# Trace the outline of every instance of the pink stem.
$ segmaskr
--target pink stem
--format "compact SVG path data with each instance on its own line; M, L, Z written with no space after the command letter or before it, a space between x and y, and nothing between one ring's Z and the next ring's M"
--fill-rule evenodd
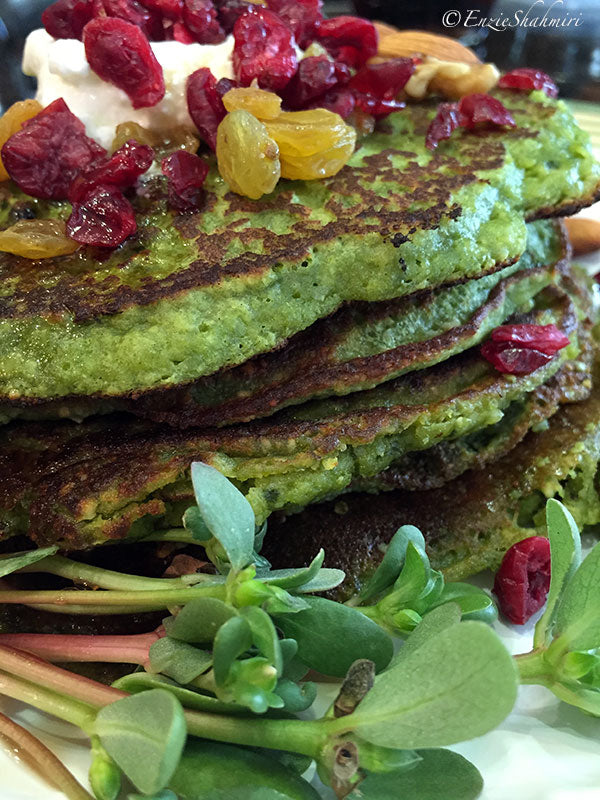
M164 628L152 632L138 635L82 635L21 633L17 634L0 634L0 645L31 653L51 662L108 662L137 664L146 668L150 666L149 651L152 644L164 636Z

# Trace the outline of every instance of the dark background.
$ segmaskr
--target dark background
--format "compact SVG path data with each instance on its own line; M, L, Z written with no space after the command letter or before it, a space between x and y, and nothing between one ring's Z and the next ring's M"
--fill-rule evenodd
M423 28L459 38L476 49L482 59L495 62L502 70L518 66L535 66L551 74L559 84L563 96L600 102L600 0L558 0L558 12L582 13L583 23L579 28L506 30L496 33L487 28L443 27L442 18L445 11L456 8L464 14L468 9L478 9L480 16L494 13L495 8L508 13L515 9L528 9L534 0L445 0L334 0L325 0L326 13L330 16L351 13L388 22L404 29ZM0 0L0 55L3 68L0 79L0 109L34 92L34 82L21 74L20 63L24 40L29 31L41 26L41 12L50 0ZM545 0L545 8L552 6L552 0Z

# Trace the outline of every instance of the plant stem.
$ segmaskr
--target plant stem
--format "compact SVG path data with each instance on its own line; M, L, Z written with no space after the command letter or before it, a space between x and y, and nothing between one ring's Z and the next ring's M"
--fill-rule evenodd
M138 541L160 541L180 543L191 544L202 546L203 543L194 538L190 532L183 528L174 528L164 531L156 531L149 535Z
M0 735L6 738L16 747L18 755L26 761L35 766L36 771L55 787L61 790L69 800L94 800L93 796L85 790L54 754L41 742L29 732L4 715L0 713Z
M45 572L66 578L75 582L111 590L140 591L150 591L166 589L170 587L177 588L188 588L179 578L148 578L140 576L121 573L77 562L61 556L49 556L44 559L21 569L19 573L32 573Z
M536 684L549 685L552 681L552 677L548 671L548 666L545 660L545 649L534 650L529 653L518 655L513 658L518 668L520 680L522 684Z
M150 633L135 635L80 635L46 634L0 634L0 645L31 653L50 662L99 662L128 663L140 665L146 668L149 666L149 648L164 634L154 631Z
M47 688L53 690L90 705L99 707L127 696L125 692L109 687L50 664L30 653L21 652L0 644L0 667L3 671L26 679Z
M224 584L214 584L210 586L201 585L188 588L177 588L147 591L98 591L76 590L12 590L0 591L0 603L31 605L58 613L79 614L100 614L104 615L156 611L183 604L199 597L215 597L219 599L226 599L226 588Z
M33 706L43 711L77 726L91 736L96 715L96 711L89 705L64 696L58 693L12 675L0 672L0 693L12 698Z

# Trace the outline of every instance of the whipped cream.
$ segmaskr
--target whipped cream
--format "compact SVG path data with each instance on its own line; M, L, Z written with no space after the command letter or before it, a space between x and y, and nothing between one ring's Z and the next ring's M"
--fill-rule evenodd
M188 44L173 41L152 43L153 52L163 69L166 91L163 100L154 107L134 109L127 95L120 89L98 77L90 68L86 58L83 43L74 39L56 40L42 28L28 35L23 58L23 73L37 78L38 84L36 98L44 107L62 96L70 109L84 124L88 134L106 148L110 148L117 124L132 121L158 132L182 125L194 128L188 113L185 90L187 77L200 67L209 67L216 79L233 77L232 55L234 42L231 35L222 43L214 45Z

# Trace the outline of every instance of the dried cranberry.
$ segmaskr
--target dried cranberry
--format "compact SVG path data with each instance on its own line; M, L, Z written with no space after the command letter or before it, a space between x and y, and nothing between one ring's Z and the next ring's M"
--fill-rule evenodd
M226 78L222 78L216 83L215 90L217 95L222 99L225 94L229 91L234 88L239 88L238 82L231 79Z
M268 8L278 14L294 35L296 41L301 48L306 48L313 39L317 23L323 19L322 10L322 0L267 0L266 4Z
M549 75L539 70L532 68L518 68L507 73L501 77L498 84L500 88L512 89L522 91L543 90L550 98L556 98L559 92L558 87Z
M196 155L180 150L162 159L162 171L168 179L169 195L169 202L172 207L181 212L190 211L198 208L200 199L202 195L202 187L209 170L208 163Z
M568 337L553 324L544 325L526 324L515 324L513 325L502 325L493 330L491 337L493 342L510 342L517 346L538 350L548 355L554 355L570 343Z
M70 38L81 39L83 28L94 17L94 7L93 0L58 0L43 11L42 16L42 22L47 32L56 39Z
M236 21L234 28L235 44L233 54L233 62L235 75L244 86L248 86L256 78L260 87L268 90L279 91L285 87L296 72L298 64L292 33L276 14L260 6L254 6Z
M500 372L506 374L522 375L529 374L548 363L552 360L553 356L532 348L520 347L508 342L495 342L489 339L481 347L481 354Z
M171 32L173 40L185 44L193 44L197 41L194 35L183 22L175 22L172 27Z
M428 126L425 143L428 149L433 150L437 147L440 141L450 138L453 131L460 126L458 107L457 103L440 103L436 115Z
M58 99L23 125L22 129L7 140L2 149L2 160L10 176L21 189L31 196L48 199L67 199L69 186L82 169L93 166L106 157L106 151L96 142L87 136L84 125L69 109L64 100Z
M335 70L335 74L337 81L340 86L348 84L353 74L351 70L345 63L336 61L334 64Z
M148 9L159 13L161 16L172 20L181 21L183 13L183 0L140 0L141 4Z
M200 68L190 75L187 80L187 103L189 113L202 139L214 150L216 149L216 139L218 126L227 113L221 97L217 90L217 81L208 68Z
M153 162L154 152L150 146L141 144L134 140L130 140L121 147L104 163L83 172L73 181L69 191L69 199L72 203L82 201L83 197L93 188L99 186L113 186L122 190L133 186L139 177L147 171Z
M83 38L87 59L91 68L102 79L115 85L128 95L134 108L151 107L161 101L165 93L165 86L162 68L156 59L147 39L139 28L133 24L117 18L97 18L88 23L84 30Z
M119 190L114 187L100 186L93 188L78 202L73 205L73 210L67 222L67 234L74 240L82 244L111 248L116 247L136 231L137 227L134 212L132 206Z
M369 95L358 92L354 92L355 96L355 104L357 109L376 118L376 119L385 117L392 113L400 110L405 107L405 103L401 101L390 99L382 99Z
M307 57L299 62L298 70L287 86L284 93L284 99L288 107L294 109L304 109L309 102L322 95L328 90L337 85L335 65L327 56L317 56L315 57Z
M213 0L216 7L219 21L224 30L227 34L231 33L238 18L252 7L252 3L247 0Z
M458 106L460 125L470 129L481 123L486 123L499 126L506 126L515 127L516 123L508 110L499 100L486 94L480 93L466 95L459 101Z
M517 543L508 550L496 575L493 590L498 599L500 608L506 617L515 624L524 624L529 618L543 607L549 590L551 575L551 555L549 541L543 537L535 536Z
M194 36L197 42L204 44L213 44L222 42L225 38L225 33L221 27L217 18L217 12L211 0L184 0L183 20L188 29Z
M415 66L411 58L399 58L375 64L369 64L362 67L349 82L350 87L359 92L382 99L394 99L402 90L415 70Z
M374 25L370 21L350 16L340 16L318 22L315 31L317 40L326 47L336 60L342 61L352 67L360 67L377 54L378 40L377 32Z
M340 115L343 119L347 119L354 111L356 102L354 93L348 89L343 87L332 89L320 97L311 102L307 107L310 108L324 108Z
M96 16L101 17L105 15L112 18L121 19L139 27L150 41L158 41L164 39L164 32L161 15L155 11L146 7L136 0L96 0Z

